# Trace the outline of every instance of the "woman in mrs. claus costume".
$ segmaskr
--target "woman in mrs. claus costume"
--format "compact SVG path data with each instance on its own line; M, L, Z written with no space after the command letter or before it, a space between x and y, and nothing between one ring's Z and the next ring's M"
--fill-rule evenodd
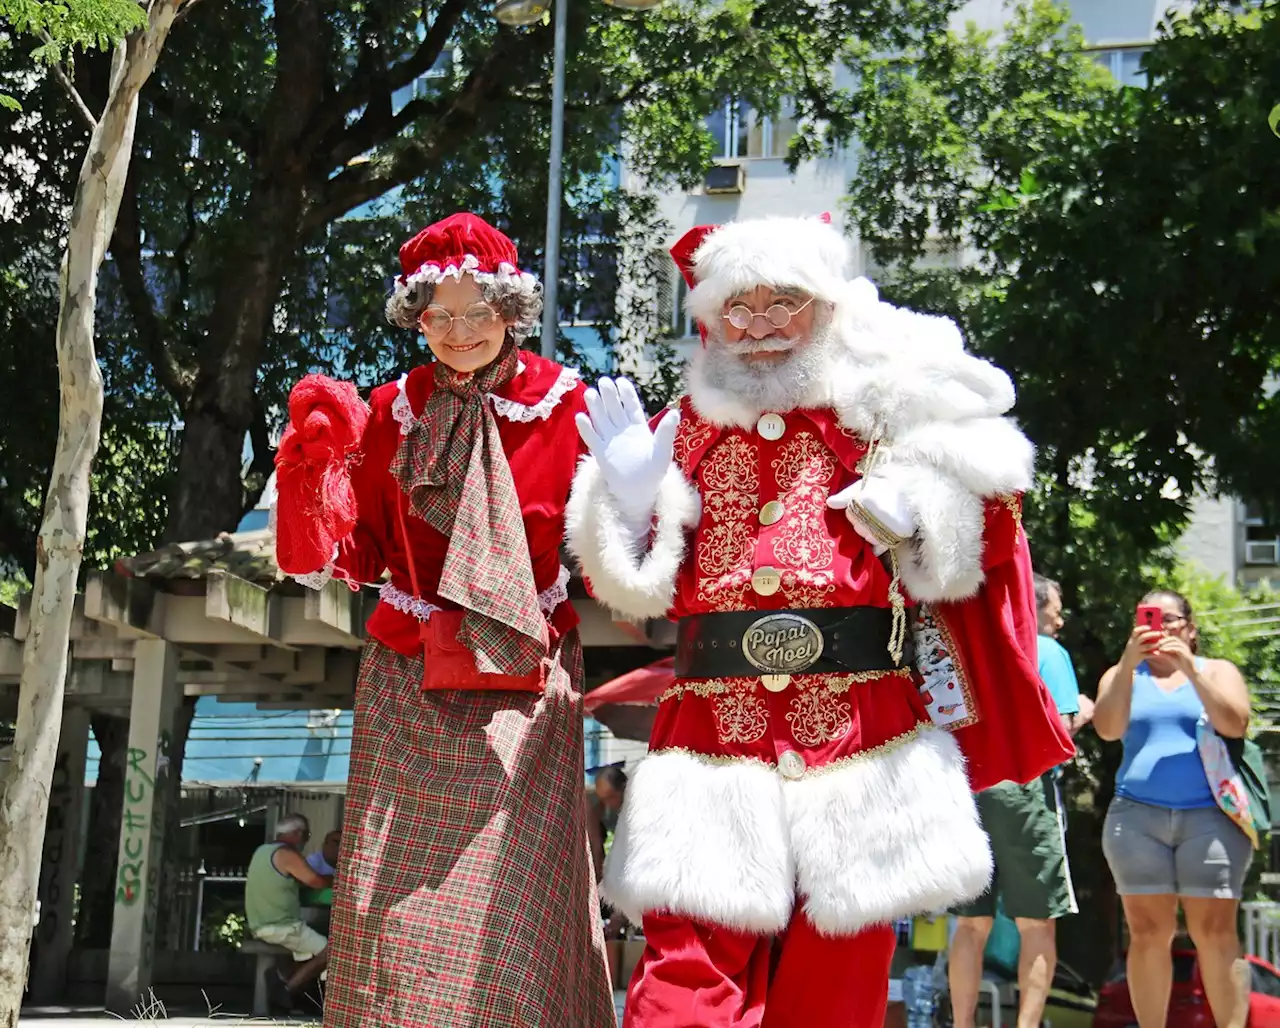
M580 448L574 417L585 408L577 373L518 348L542 310L535 277L519 271L516 249L507 237L472 214L457 214L425 229L400 249L401 274L386 310L393 325L422 332L436 360L374 390L367 409L350 385L311 375L290 396L291 424L278 452L278 557L281 569L318 585L332 577L382 585L359 674L341 867L335 898L325 1014L326 1028L493 1026L601 1028L615 1024L584 821L580 645L560 557L565 508Z

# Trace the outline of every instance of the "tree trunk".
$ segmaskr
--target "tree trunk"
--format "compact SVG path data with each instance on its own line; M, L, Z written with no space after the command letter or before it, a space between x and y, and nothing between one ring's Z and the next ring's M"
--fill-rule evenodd
M174 492L164 534L164 542L184 542L214 538L219 532L234 531L247 507L242 473L245 443L258 406L256 386L262 351L288 262L299 246L305 187L302 176L274 170L271 177L259 181L249 202L245 222L259 227L235 261L224 267L197 373L183 413L184 424Z
M119 841L123 807L129 719L96 712L91 718L91 727L100 752L98 777L93 790L87 829L84 865L81 876L80 906L76 928L76 944L82 948L106 950L110 948Z
M324 184L313 178L311 126L326 100L327 57L325 17L321 5L308 0L278 0L274 5L277 49L276 78L259 126L259 151L255 160L256 177L241 221L250 228L239 239L235 253L222 263L216 296L191 393L183 411L184 426L175 486L164 536L165 542L203 540L235 529L246 507L242 468L246 438L258 408L256 387L263 345L272 321L286 266L299 248L308 189Z
M39 534L30 627L24 650L14 751L0 783L0 1027L16 1028L25 987L41 854L62 711L72 613L86 529L90 471L99 440L103 402L102 376L96 360L93 335L98 273L112 234L131 154L140 89L151 74L182 0L153 0L148 27L116 46L107 105L93 132L76 187L60 279L61 301L56 343L60 385L59 429L51 479Z

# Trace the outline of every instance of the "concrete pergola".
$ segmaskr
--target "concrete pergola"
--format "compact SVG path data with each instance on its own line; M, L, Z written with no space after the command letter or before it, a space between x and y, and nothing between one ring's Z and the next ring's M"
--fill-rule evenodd
M274 535L267 529L167 547L120 562L114 570L89 572L74 610L65 705L43 855L40 886L41 916L36 935L39 958L30 984L36 1001L60 995L72 944L76 857L80 847L89 715L95 711L109 711L129 718L128 755L106 999L108 1008L126 1014L151 987L168 792L180 786L170 775L170 747L182 697L216 696L229 701L251 701L266 709L332 709L352 706L365 622L377 600L376 589L353 592L337 581L314 593L281 575L274 562ZM570 591L582 619L583 644L599 653L623 647L635 656L624 664L644 664L648 647L666 642L620 628L575 582ZM0 620L0 693L11 703L21 674L21 648L30 620L27 600L7 624Z

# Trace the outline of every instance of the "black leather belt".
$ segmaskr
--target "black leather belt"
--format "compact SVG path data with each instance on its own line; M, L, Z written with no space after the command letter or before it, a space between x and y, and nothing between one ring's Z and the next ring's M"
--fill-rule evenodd
M914 659L909 637L900 664L895 663L889 651L893 612L887 608L862 606L845 608L729 612L685 617L679 621L675 667L676 677L697 678L891 671L911 665Z

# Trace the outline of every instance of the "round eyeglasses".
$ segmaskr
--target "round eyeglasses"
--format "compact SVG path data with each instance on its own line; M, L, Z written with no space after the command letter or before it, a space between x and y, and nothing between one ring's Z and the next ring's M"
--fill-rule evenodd
M734 328L743 332L754 324L755 319L763 317L775 329L785 328L796 314L800 313L813 302L814 298L810 298L793 310L780 303L771 304L763 313L754 312L744 304L737 304L731 307L728 312L721 316Z
M462 321L472 332L483 333L495 327L502 320L498 312L485 303L475 303L468 307L461 315L453 316L443 307L434 305L427 307L420 317L419 324L424 335L429 339L441 339L448 335L456 321Z

